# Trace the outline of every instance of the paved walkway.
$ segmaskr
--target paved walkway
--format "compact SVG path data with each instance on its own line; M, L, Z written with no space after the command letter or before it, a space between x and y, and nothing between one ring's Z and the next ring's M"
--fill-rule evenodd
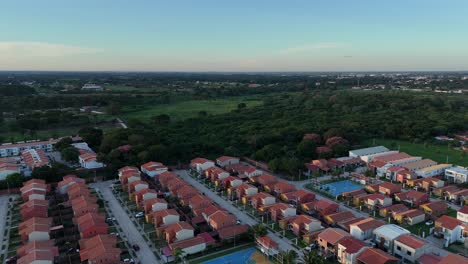
M146 242L146 241L136 227L115 197L110 188L112 181L107 181L105 182L100 182L91 184L92 187L98 188L101 193L104 200L108 201L109 209L113 212L114 216L118 222L124 233L127 241L129 245L138 244L140 248L140 250L136 252L139 261L144 264L158 264L163 262L157 260L154 254Z
M178 170L180 171L175 171L179 176L203 193L208 197L214 201L219 205L233 214L243 223L251 226L259 223L257 220L251 217L233 205L216 194L204 185L199 182L190 176L186 170ZM302 254L302 252L291 245L291 243L288 239L282 238L275 234L269 231L269 236L274 239L274 241L278 243L281 250L295 250L298 254Z

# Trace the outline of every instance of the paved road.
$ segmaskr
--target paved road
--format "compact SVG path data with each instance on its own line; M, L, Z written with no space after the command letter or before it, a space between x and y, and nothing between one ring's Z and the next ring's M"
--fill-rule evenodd
M113 212L114 216L118 222L124 233L128 242L130 245L137 244L140 246L140 250L136 252L139 261L144 264L155 264L162 263L157 259L145 240L129 217L115 197L110 188L112 181L107 181L105 182L100 182L91 184L92 187L99 189L101 193L104 200L108 201L109 209Z
M1 196L0 197L0 215L3 217L0 217L0 249L3 244L4 234L4 233L6 221L6 217L8 210L9 198L11 197L8 195L3 195ZM8 241L5 242L8 243Z
M180 171L175 171L179 176L196 188L201 192L214 201L219 205L227 210L236 216L241 222L252 226L259 223L257 220L251 217L233 205L216 194L208 188L190 176L186 170L178 170ZM303 253L292 246L290 241L286 239L282 238L271 232L269 232L269 236L276 242L278 243L281 250L294 250L299 254Z

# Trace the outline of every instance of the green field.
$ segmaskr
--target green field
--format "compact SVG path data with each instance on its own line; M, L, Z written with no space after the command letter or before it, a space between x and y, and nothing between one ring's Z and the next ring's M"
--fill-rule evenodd
M133 118L145 121L149 121L151 117L161 114L166 114L170 116L172 120L181 120L192 117L196 117L200 111L205 111L210 115L220 114L232 111L237 108L238 103L245 103L249 107L254 107L264 104L260 99L244 97L229 97L229 98L206 100L196 100L182 101L169 104L149 105L141 106L135 109L133 108L128 108L124 107L122 117L127 120Z
M447 145L439 145L420 143L412 143L408 141L401 140L383 139L375 139L375 145L382 145L390 149L398 149L398 146L401 152L405 152L411 155L418 156L431 159L439 163L447 163L447 156L448 158L448 163L456 165L464 166L464 167L468 166L468 155L462 156L462 152L448 147ZM369 139L362 142L368 146L374 146L374 139Z

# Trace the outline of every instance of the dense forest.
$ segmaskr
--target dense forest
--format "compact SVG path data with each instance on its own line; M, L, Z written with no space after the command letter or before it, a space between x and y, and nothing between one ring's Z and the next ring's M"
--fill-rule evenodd
M395 92L380 92L320 91L314 90L297 93L276 94L265 97L263 106L251 108L240 108L229 113L220 115L210 115L173 122L169 119L153 124L144 124L140 122L129 122L134 126L126 130L118 130L105 135L100 146L101 158L111 164L110 169L114 169L127 163L139 164L149 160L158 160L170 164L184 163L197 156L212 158L222 154L245 156L268 162L277 170L291 174L301 167L303 162L317 157L314 151L306 150L324 144L330 137L341 137L350 142L345 148L333 149L332 157L345 154L348 147L359 144L361 140L372 137L425 141L435 135L449 134L468 129L468 101L466 96L441 96ZM311 145L304 144L302 140L305 133L314 133L322 135L322 142L317 142ZM122 153L115 148L126 143L132 145L131 153Z

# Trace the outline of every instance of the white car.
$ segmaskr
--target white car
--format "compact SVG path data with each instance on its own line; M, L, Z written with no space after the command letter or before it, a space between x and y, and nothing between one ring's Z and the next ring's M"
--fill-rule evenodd
M310 251L315 248L315 244L311 244L306 247L305 246L305 250Z
M135 218L139 218L144 217L144 212L139 212L135 214Z

